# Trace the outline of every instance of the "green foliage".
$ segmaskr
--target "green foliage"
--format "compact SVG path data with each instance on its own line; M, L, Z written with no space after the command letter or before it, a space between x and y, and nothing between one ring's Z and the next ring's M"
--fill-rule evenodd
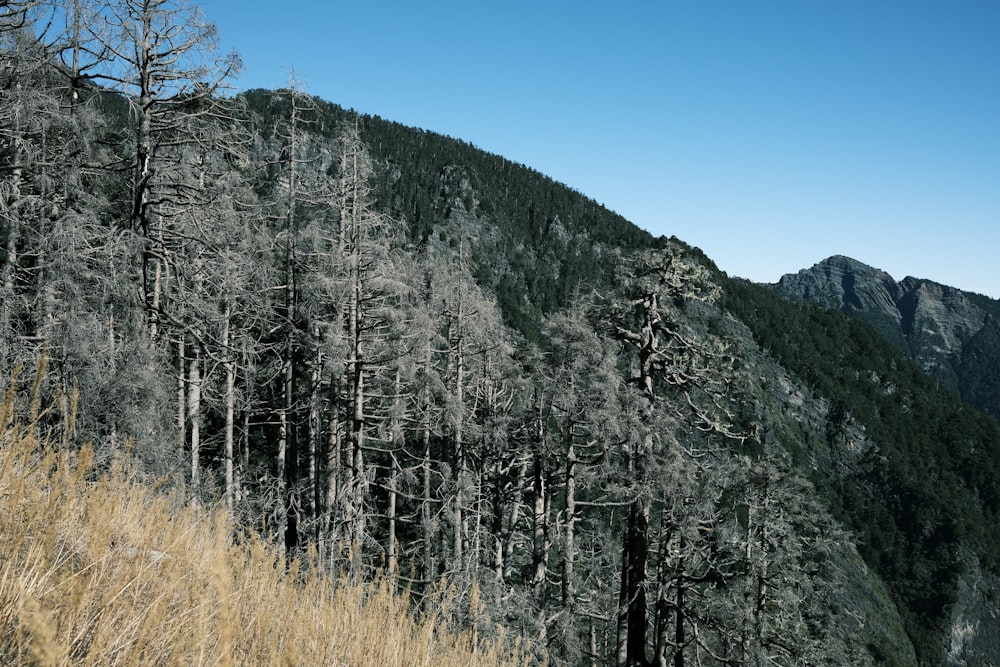
M440 605L449 627L486 631L496 619L549 649L552 663L579 663L614 655L613 638L589 655L591 636L613 637L626 512L642 537L628 556L651 566L634 591L660 589L647 601L661 632L653 640L662 654L688 651L687 640L663 632L669 620L734 655L775 648L787 634L799 644L780 648L784 661L830 663L817 656L851 641L849 614L828 599L839 572L860 571L855 552L801 476L817 454L859 422L878 446L843 474L820 470L814 477L837 516L861 537L861 552L889 583L925 662L933 662L965 547L995 570L1000 559L990 528L1000 510L996 425L964 409L865 326L819 309L794 306L743 283L728 282L727 306L777 359L833 405L826 430L786 422L780 437L789 454L779 466L766 458L771 442L743 435L785 404L759 385L744 328L712 303L720 273L702 252L676 239L654 238L591 199L532 170L458 140L357 113L289 91L251 91L240 96L248 115L229 109L223 123L191 116L201 106L180 104L170 121L197 134L180 143L164 129L159 207L146 238L136 232L132 168L135 99L91 88L72 112L55 98L66 74L51 70L59 86L35 86L39 99L0 97L0 122L6 135L36 149L24 178L11 169L0 176L10 214L1 221L4 369L46 344L54 356L40 393L65 400L78 385L80 400L60 402L61 414L78 410L79 433L61 433L67 451L87 437L111 451L134 438L136 452L178 472L191 461L190 489L175 475L186 498L213 498L226 465L227 510L271 539L300 535L332 571L348 563L353 577L388 571L429 611ZM980 360L1000 339L995 323L967 346L969 368L979 366L984 388L994 370ZM365 147L349 151L335 139L356 126ZM373 158L352 180L346 154ZM10 142L0 145L5 165L22 158ZM887 662L907 651L877 644ZM59 120L25 130L15 120ZM753 648L736 628L757 628ZM747 606L764 581L772 591Z
M942 658L941 639L956 592L957 579L963 571L962 554L966 547L995 573L1000 565L1000 542L994 534L999 516L996 501L1000 480L1000 423L963 405L956 395L941 389L911 361L869 327L842 314L805 303L788 303L764 287L733 279L726 285L725 307L749 326L760 345L819 394L830 399L839 413L854 416L875 445L845 478L827 470L816 470L815 481L828 496L834 511L859 535L859 549L867 562L882 576L901 605L905 622L922 664L938 664Z
M970 404L988 414L1000 416L1000 394L997 390L997 383L1000 376L1000 357L997 353L1000 348L1000 325L996 316L990 315L980 330L963 344L961 357L957 365L956 371L961 381L960 390L963 399Z
M666 239L658 239L584 195L524 165L481 150L467 142L371 116L362 115L316 99L315 110L302 119L317 134L328 137L341 122L356 122L376 164L375 185L376 205L389 216L407 221L410 242L417 246L430 243L439 230L461 226L454 233L467 237L470 225L481 230L473 244L471 260L480 283L495 293L507 324L534 342L538 339L540 318L565 306L579 289L607 284L613 280L611 252L662 246ZM286 103L269 91L253 90L241 95L265 129L287 112Z

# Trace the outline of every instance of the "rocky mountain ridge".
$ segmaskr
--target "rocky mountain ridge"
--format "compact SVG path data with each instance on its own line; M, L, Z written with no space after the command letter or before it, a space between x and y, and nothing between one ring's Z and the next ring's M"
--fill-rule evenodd
M971 405L994 416L1000 416L1000 382L990 379L988 370L1000 364L1000 349L991 343L1000 335L1000 326L996 315L1000 302L930 280L908 276L898 282L886 272L845 256L835 255L797 273L785 275L772 287L785 298L811 301L865 321L917 362L930 376L957 392Z

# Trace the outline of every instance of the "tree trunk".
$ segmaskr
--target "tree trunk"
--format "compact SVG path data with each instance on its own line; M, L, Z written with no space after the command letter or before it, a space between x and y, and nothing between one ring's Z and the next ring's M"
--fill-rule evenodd
M191 357L188 364L189 371L188 378L188 411L187 418L190 428L191 468L191 478L192 492L196 498L199 494L200 475L201 391L202 387L201 368L201 348L196 344L193 348Z
M364 458L365 436L365 373L363 363L363 350L360 329L361 281L355 260L353 280L349 310L348 334L352 345L349 363L350 394L352 410L350 443L351 441L351 473L352 473L350 530L351 550L351 570L354 575L360 575L365 534L365 518L364 502L367 495L367 483Z
M620 667L644 666L648 664L646 656L647 610L647 581L648 539L647 533L649 508L644 500L636 500L629 507L623 539L622 570L618 617L618 640L617 663Z
M641 392L644 404L640 409L639 419L643 429L642 437L636 444L629 467L639 488L640 496L630 504L623 537L622 572L619 605L617 662L620 667L644 666L648 664L646 656L647 632L648 539L649 501L641 496L647 480L647 467L653 448L654 389L653 364L657 353L658 343L655 326L659 320L657 295L653 292L637 302L643 306L643 324L638 334L621 330L621 334L638 348L639 364L639 375L636 379Z
M684 573L685 562L683 556L678 561L678 575L675 582L676 593L675 598L675 621L674 642L675 646L674 667L684 667L685 648L687 644L686 631L686 583ZM683 535L680 539L679 550L683 553L685 547Z
M544 606L546 594L548 529L546 511L546 483L543 458L540 452L536 450L533 456L533 519L532 584L535 601L541 611ZM538 420L536 437L544 437L540 418Z
M154 90L159 82L156 77L154 48L157 38L153 25L153 10L143 6L141 34L137 36L135 65L139 89L135 110L137 114L136 153L132 209L133 228L141 234L143 239L141 284L144 297L148 330L151 340L156 340L159 333L160 282L161 260L163 247L162 230L154 227L150 205L150 189L153 176L153 137L152 116L154 108Z
M758 556L759 564L754 578L755 598L753 610L753 640L755 652L761 652L764 643L766 615L766 606L769 594L768 583L770 574L768 569L769 559L765 547ZM761 545L767 545L771 539L768 534L767 525L770 509L770 495L766 484L759 491L762 496L762 507L759 513L760 519L760 528L756 530ZM747 552L748 564L753 563L751 548L752 541L748 538L753 525L752 507L748 507L747 522L748 539Z
M421 465L422 486L421 501L421 519L423 535L422 579L429 584L434 576L434 547L437 535L433 521L431 472L430 429L428 420L422 430L423 455Z
M461 298L459 293L459 303L458 318L455 326L458 330L455 340L455 408L453 426L454 477L456 488L454 496L453 519L454 526L453 545L454 567L461 569L464 565L465 518L464 514L466 471L466 457L464 437L464 374L465 370L463 330L464 325Z
M321 395L323 371L323 357L322 353L319 326L315 325L313 333L313 344L315 352L310 373L310 389L308 431L308 481L311 498L313 529L314 538L318 544L322 537L323 531L321 523L323 494L323 486L319 472L321 449L322 428L321 421Z
M279 411L280 433L279 439L278 472L284 504L284 541L286 553L290 554L296 550L298 543L298 521L299 503L297 494L298 470L297 431L292 421L295 382L294 373L297 291L296 258L295 246L298 234L296 220L297 192L298 109L296 102L297 94L294 88L292 92L290 121L288 183L285 225L285 247L284 270L285 275L283 311L285 332L284 351L282 362L282 404Z
M597 636L597 630L593 619L592 617L588 619L589 643L589 661L590 667L598 667L599 663L599 656Z
M436 532L433 521L431 470L431 409L429 379L423 389L423 422L421 428L422 457L421 466L421 523L423 538L422 578L428 585L434 576L433 557L434 545L436 541ZM430 373L430 345L428 342L425 364L425 372Z
M334 519L338 506L340 489L341 470L341 451L342 447L339 394L336 375L331 383L330 411L327 423L328 433L326 446L325 495L325 500L323 504L323 539L320 544L321 560L326 563L332 572L334 549L336 542Z
M180 334L177 341L177 385L176 389L177 395L177 413L176 417L178 432L178 452L182 455L186 453L187 445L187 388L186 384L187 364L184 335Z
M394 578L398 573L397 512L397 491L402 472L397 456L397 452L402 452L403 445L402 428L402 382L400 370L397 366L394 379L394 403L390 429L392 450L389 455L391 459L391 466L388 483L388 505L387 509L388 529L386 549L387 557L387 571L390 578Z
M228 515L233 517L235 492L234 477L235 402L236 364L233 353L230 348L231 312L230 304L226 302L223 318L222 346L225 357L224 367L225 377L224 404L225 408L224 441L225 473L225 503Z
M562 600L563 607L572 615L575 598L575 535L576 513L576 457L571 425L567 430L567 445L565 469L565 549L563 561Z
M389 493L387 514L388 518L388 529L386 550L387 554L387 572L390 578L394 578L398 573L398 561L396 528L397 518L397 487L401 472L397 457L392 453L391 458L391 468L388 486Z
M514 484L514 497L507 529L504 534L505 539L504 552L504 566L503 577L505 581L509 581L513 574L515 541L514 536L521 512L521 497L527 471L528 462L526 458L517 469L517 474Z
M15 167L10 176L9 195L0 202L3 206L2 213L7 224L5 254L1 281L3 291L0 295L0 346L0 352L4 353L0 359L7 363L9 354L6 347L12 336L10 329L15 301L15 275L18 258L17 245L20 239L20 183L23 169ZM18 152L14 157L15 163L23 157Z
M284 393L284 405L282 410L283 422L282 427L285 445L285 474L284 485L286 494L285 499L285 522L284 540L286 553L293 554L298 546L298 525L300 509L297 484L298 478L298 460L297 433L291 418L294 406L292 362L289 358L285 362Z

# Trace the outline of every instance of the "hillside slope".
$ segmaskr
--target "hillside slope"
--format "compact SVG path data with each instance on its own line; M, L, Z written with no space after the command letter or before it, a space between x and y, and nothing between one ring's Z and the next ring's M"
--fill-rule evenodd
M471 246L473 269L478 280L496 296L506 323L532 340L537 339L540 318L569 302L575 292L613 281L614 264L609 255L643 248L660 247L665 243L579 192L527 166L481 150L465 141L393 122L376 116L359 115L330 102L315 99L311 108L303 111L303 117L320 139L330 141L343 123L356 123L378 167L375 176L375 195L380 210L406 223L409 240L417 248L436 242L455 249L463 242ZM266 137L273 131L277 120L288 114L289 97L276 91L254 90L241 94Z
M0 663L7 665L99 665L130 667L170 665L399 665L524 665L514 651L449 629L449 608L417 620L409 605L386 581L361 585L329 577L306 562L289 562L257 535L239 533L223 513L191 504L180 492L166 493L138 477L125 460L119 460L105 473L96 469L90 447L71 454L36 436L38 422L22 420L26 406L14 406L11 393L0 407L0 614Z
M979 652L992 603L985 593L997 564L997 424L965 409L870 329L845 317L724 278L701 252L675 239L653 238L592 200L533 171L452 139L355 114L290 89L219 98L226 71L191 64L212 51L195 13L171 3L137 4L145 24L178 28L139 35L111 13L94 40L88 72L121 83L117 93L86 84L55 63L69 39L43 45L15 24L0 32L5 65L1 88L0 369L6 376L44 359L35 382L12 382L9 397L56 444L48 468L74 456L97 461L84 480L91 485L127 458L143 474L179 490L171 506L219 504L230 522L283 554L254 567L283 574L283 562L310 562L309 577L388 583L431 617L444 608L450 625L474 633L515 632L538 663L642 665L705 661L721 664L930 665ZM44 568L78 581L101 574L105 545L131 558L147 554L220 595L207 603L173 580L180 599L115 580L70 591L68 616L53 624L27 606L9 618L18 659L35 646L85 653L122 625L167 636L192 618L223 619L239 596L225 568L242 571L239 550L211 562L174 556L185 538L146 542L137 521L83 505L51 534L31 523L12 558L55 550L56 562ZM101 615L97 603L74 607L89 589L170 614L167 626ZM58 506L61 480L35 475L34 484L11 482L11 534L27 512L21 496ZM283 637L271 633L259 650L284 651ZM57 583L29 597L36 600L72 584ZM277 599L315 596L309 586ZM135 660L136 635L121 631ZM30 559L16 568L37 575Z
M773 288L787 298L811 301L846 313L870 324L882 335L915 360L929 375L960 394L971 406L1000 418L1000 311L1000 302L925 279L910 277L897 281L883 271L843 256L833 256L797 273L783 276Z
M898 603L922 664L944 663L946 650L955 664L993 659L991 639L998 631L996 602L988 591L1000 564L1000 545L994 528L1000 516L1000 425L997 421L968 407L867 325L831 309L784 299L769 287L730 280L725 306L750 326L756 341L780 364L829 403L820 442L798 441L807 450L800 454L818 486L825 491L834 510L858 535L858 547L867 562L885 579ZM881 292L872 290L856 298L874 301Z
M780 365L768 387L756 387L757 423L767 425L760 444L794 460L813 478L840 518L858 534L860 551L874 571L886 579L923 663L932 664L943 657L951 639L953 609L984 604L982 597L969 598L966 591L983 589L963 572L987 572L995 566L995 542L988 530L997 508L979 501L993 497L994 474L972 471L980 465L961 451L983 451L995 456L997 431L990 422L981 423L929 383L915 377L900 354L837 319L800 318L738 282L724 283L725 302ZM359 123L370 143L381 150L380 205L405 216L414 242L453 246L466 241L480 266L476 277L490 290L510 295L498 300L507 322L532 339L542 316L558 307L582 284L601 291L615 288L612 257L633 248L661 246L668 241L653 239L585 199L551 208L539 219L527 210L481 204L495 200L498 192L511 193L513 202L525 201L520 192L557 191L564 197L580 196L523 167L511 164L507 170L484 168L486 164L505 164L502 158L483 154L461 142L364 116ZM838 273L844 291L831 297L860 309L905 302L903 289L885 275L881 284L873 280L852 282ZM905 386L927 421L906 418L908 407L891 398L883 410L872 412L878 384L844 379L869 377L874 373L889 387ZM884 648L874 650L892 664L908 664L906 640L892 639L892 620L877 633ZM789 345L814 349L813 353L782 357L763 334L782 332ZM964 319L955 315L931 321L954 339ZM762 369L769 364L753 344L743 349L746 366ZM396 187L401 187L422 206L400 207ZM933 481L935 466L955 471L945 482ZM330 124L351 114L329 104ZM927 521L924 511L944 516L940 531ZM695 248L686 251L711 268L715 266ZM891 475L906 480L902 487L884 482ZM951 423L948 434L927 424ZM965 639L965 650L975 656L974 641ZM592 210L593 216L573 217L572 211ZM573 220L573 237L559 221ZM990 635L989 625L981 625L979 640ZM552 271L550 280L539 280L538 271ZM958 301L974 310L974 301L962 297ZM914 458L935 464L914 467ZM968 442L967 449L956 449L952 443ZM436 147L428 152L413 150L427 145ZM775 322L773 310L785 312ZM915 504L926 508L913 515ZM983 475L969 482L955 481Z

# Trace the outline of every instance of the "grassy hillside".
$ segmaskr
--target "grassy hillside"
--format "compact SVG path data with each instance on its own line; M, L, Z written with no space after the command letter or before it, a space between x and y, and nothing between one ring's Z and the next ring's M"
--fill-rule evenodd
M612 660L624 648L633 664L645 664L647 647L681 661L695 631L722 662L747 664L749 651L782 651L789 664L860 664L842 648L866 649L853 621L870 617L820 591L833 584L827 553L851 554L841 569L862 590L879 588L823 506L803 504L806 474L859 541L859 552L889 586L924 664L936 664L969 565L997 571L998 428L959 408L868 328L834 314L794 306L738 281L724 284L727 314L715 308L696 250L654 238L592 200L530 169L460 142L280 91L246 93L247 109L226 109L223 122L204 124L193 103L177 108L100 94L67 106L60 72L33 73L34 56L10 71L39 94L0 104L8 119L54 118L58 126L7 123L17 141L0 152L8 165L22 163L21 144L33 148L34 162L2 179L22 213L3 226L0 362L5 373L48 349L54 362L37 383L4 403L0 473L0 664L470 664L470 650L491 665L504 657L476 640L500 636L489 616L562 665ZM796 462L783 493L733 462L723 444L738 440L747 452L789 454L757 463L764 470ZM418 624L379 572L402 572L431 615ZM61 398L75 385L82 389L75 429L54 414L39 418L38 395L72 414ZM239 533L224 515L202 508L224 493L246 526L271 532L266 541ZM137 110L160 114L154 165L146 156ZM864 436L865 447L836 469L816 453ZM192 481L183 493L151 492L136 471ZM311 548L324 553L324 568L310 568L277 556L278 543L309 564ZM362 586L318 576L318 569L377 579ZM626 628L616 621L620 590L629 598ZM65 448L57 452L43 434L49 427ZM123 442L146 466L132 470ZM900 626L892 609L882 626Z
M387 581L358 585L314 574L297 562L285 563L272 546L253 536L234 540L226 515L189 504L180 494L159 491L137 479L124 459L114 462L106 472L95 467L90 448L73 454L60 452L36 434L38 420L20 420L11 393L0 407L0 561L0 665L376 665L520 665L517 659L494 644L477 641L476 634L448 632L448 604L442 605L433 616L416 621L405 598Z

